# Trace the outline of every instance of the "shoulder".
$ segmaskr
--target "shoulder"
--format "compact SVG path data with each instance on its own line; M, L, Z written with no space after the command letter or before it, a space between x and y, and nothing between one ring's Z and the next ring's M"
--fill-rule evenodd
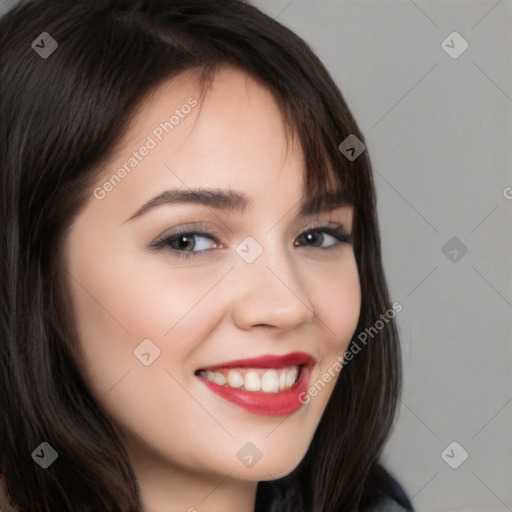
M371 470L365 485L361 502L361 512L414 512L413 507L405 491L395 478L380 464L376 464Z
M371 469L366 479L357 512L414 512L412 505L403 488L393 476L380 464L376 463ZM255 510L260 511L278 510L274 508L276 500L283 505L279 510L295 510L289 499L293 497L293 484L289 483L290 475L279 481L259 481Z
M403 506L399 503L393 499L388 497L389 498L385 498L375 505L371 506L372 507L366 509L366 512L409 512L412 510Z

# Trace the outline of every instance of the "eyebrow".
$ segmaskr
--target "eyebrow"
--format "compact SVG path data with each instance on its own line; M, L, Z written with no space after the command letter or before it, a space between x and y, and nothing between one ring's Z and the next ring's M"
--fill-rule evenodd
M247 207L251 205L252 201L245 193L240 192L230 189L218 189L196 188L194 189L177 189L167 190L155 197L151 199L143 205L132 215L124 222L127 222L138 217L153 209L163 205L184 204L182 203L200 204L211 208L233 212L244 213ZM334 192L329 192L311 199L301 205L299 216L303 217L322 212L333 210L348 204L353 204L342 190Z

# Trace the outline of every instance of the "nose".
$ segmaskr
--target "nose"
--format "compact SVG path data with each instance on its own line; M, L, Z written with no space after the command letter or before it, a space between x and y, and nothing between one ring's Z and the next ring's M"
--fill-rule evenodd
M247 263L240 258L235 266L234 279L236 286L233 295L233 303L232 314L235 324L240 328L246 330L256 326L271 326L283 329L291 329L303 323L312 321L314 314L313 306L307 294L307 286L292 255L288 255L284 249L272 249L267 247L253 263Z

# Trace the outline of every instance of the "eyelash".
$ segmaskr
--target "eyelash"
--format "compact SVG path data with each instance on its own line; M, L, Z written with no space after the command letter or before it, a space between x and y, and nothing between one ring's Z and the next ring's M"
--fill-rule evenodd
M157 250L168 248L177 256L183 258L190 258L205 254L210 251L209 249L198 251L184 251L175 249L169 246L182 236L193 237L195 236L209 238L219 245L220 243L219 238L212 233L207 231L183 229L158 239L149 246ZM324 233L332 236L338 240L339 242L352 245L354 240L341 225L335 224L333 225L321 225L311 227L299 234L299 238L311 233ZM311 247L323 250L335 250L340 246L336 244L329 247Z

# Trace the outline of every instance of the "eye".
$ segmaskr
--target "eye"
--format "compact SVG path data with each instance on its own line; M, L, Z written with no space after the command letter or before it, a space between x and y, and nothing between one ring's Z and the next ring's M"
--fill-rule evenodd
M180 230L181 231L166 235L152 243L150 247L156 249L166 249L171 250L174 255L185 258L189 258L207 254L212 249L222 246L217 236L210 232L206 231L202 231ZM347 233L342 225L338 224L330 224L311 228L299 235L296 240L295 246L299 246L303 245L309 248L318 248L324 250L334 250L344 244L352 244L352 237Z
M303 242L307 247L318 248L328 250L336 248L342 244L352 244L353 242L352 238L340 224L335 226L321 226L305 231L296 239Z
M211 233L194 231L181 231L176 233L166 236L154 242L151 247L158 249L166 247L170 248L178 257L191 257L197 255L196 253L202 253L214 247L207 247L210 245L220 244L216 236Z

